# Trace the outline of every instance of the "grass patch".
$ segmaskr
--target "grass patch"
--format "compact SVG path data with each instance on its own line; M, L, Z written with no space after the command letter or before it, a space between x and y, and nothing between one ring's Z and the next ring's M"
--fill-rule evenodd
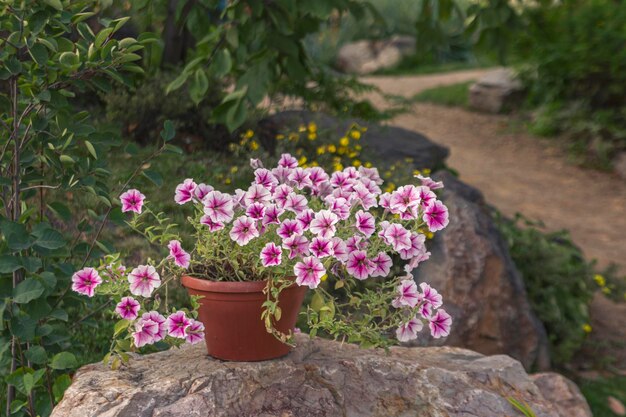
M420 102L424 102L451 107L459 107L468 108L469 88L473 81L469 81L460 83L430 88L419 93L414 96L414 101Z
M612 412L608 405L607 400L608 396L612 396L626 404L626 376L616 376L609 378L604 378L596 380L588 380L584 381L579 385L582 392L590 406L594 417L614 417L617 415Z
M420 61L420 56L409 56L404 58L396 67L377 71L374 75L396 76L411 75L424 75L445 73L457 71L488 68L493 67L497 63L489 61L482 62L474 61L462 61L443 63L426 64Z

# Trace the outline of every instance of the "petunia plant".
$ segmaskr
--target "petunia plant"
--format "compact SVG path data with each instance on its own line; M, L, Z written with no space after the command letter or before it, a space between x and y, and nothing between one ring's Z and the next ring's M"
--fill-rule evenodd
M394 341L388 336L394 333L398 341L412 341L427 324L434 339L448 336L452 319L442 307L442 296L426 283L416 284L411 272L431 255L425 245L425 234L439 231L448 225L448 210L434 192L444 185L427 177L416 177L416 184L407 184L391 192L381 192L382 181L376 168L350 167L329 174L320 167L299 168L297 158L283 153L276 167L268 169L258 160L251 160L254 178L247 190L238 189L232 194L216 190L212 186L186 178L174 191L174 200L181 206L190 206L188 220L193 227L194 244L186 249L163 213L153 213L139 190L129 190L120 197L123 212L133 213L128 225L152 242L167 247L169 254L158 262L149 260L128 272L116 258L106 259L97 269L87 268L76 273L74 290L91 297L94 292L111 295L117 302L115 310L120 319L116 327L116 337L123 339L112 344L119 352L162 341L177 345L185 341L192 343L202 340L203 325L194 319L195 311L177 310L160 301L167 283L183 274L215 281L266 281L266 300L261 317L268 331L285 343L290 343L293 332L285 334L276 329L276 321L280 319L279 293L292 285L306 286L315 292L305 313L309 332L313 335L321 332L334 337L369 345L386 346Z

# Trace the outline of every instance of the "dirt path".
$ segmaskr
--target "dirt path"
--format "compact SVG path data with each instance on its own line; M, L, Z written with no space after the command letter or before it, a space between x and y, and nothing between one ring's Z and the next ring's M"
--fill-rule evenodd
M550 230L569 229L574 240L583 250L588 258L596 258L602 266L612 262L620 265L622 273L626 272L626 182L613 175L580 168L568 162L566 154L548 140L532 137L522 127L514 128L516 123L506 116L480 114L464 110L420 103L414 105L412 112L395 118L391 123L426 135L434 141L450 148L449 165L458 171L464 181L480 189L490 203L509 216L519 212L532 219L542 220ZM410 97L426 88L471 80L483 75L486 70L473 70L438 75L395 77L372 77L364 79L387 93ZM381 98L372 96L374 103L380 106L386 105Z

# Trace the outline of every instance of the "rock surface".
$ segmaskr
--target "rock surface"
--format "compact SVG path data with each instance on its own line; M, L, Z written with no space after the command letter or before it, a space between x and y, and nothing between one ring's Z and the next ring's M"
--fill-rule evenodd
M349 128L355 123L368 128L367 132L362 136L361 141L364 155L379 163L392 163L410 158L417 169L442 167L449 153L447 148L433 142L421 134L401 128L368 123L360 120L343 120L321 113L315 113L308 111L297 111L293 110L278 113L267 118L265 123L274 124L279 131L292 131L297 130L298 126L313 121L318 125L318 131L331 131L336 139L344 135Z
M297 348L285 358L266 362L248 363L223 362L206 357L206 348L201 344L149 355L132 357L128 367L114 372L100 364L87 365L79 370L61 402L52 413L52 417L112 417L116 416L151 417L227 416L248 417L398 416L445 417L497 417L518 415L508 402L509 396L530 405L537 417L572 417L561 413L545 398L519 362L503 355L487 357L471 351L455 348L392 348L388 355L384 351L360 349L353 345L319 339L311 340L302 334L297 341Z
M583 395L575 384L560 374L550 372L531 375L531 378L541 391L543 397L554 405L560 415L572 417L593 417L592 413Z
M534 365L543 370L549 368L548 345L544 327L532 311L527 299L522 279L511 258L506 244L493 221L490 210L479 191L463 183L447 172L434 176L445 184L441 197L449 209L450 222L446 229L438 233L429 246L431 258L419 266L414 273L416 280L430 282L444 297L445 310L453 317L452 332L445 341L445 345L460 346L486 354L507 354L519 360L528 370Z
M492 113L499 113L513 107L519 103L522 97L522 86L511 71L506 69L498 69L485 75L470 87L469 98L470 107L476 110Z
M415 38L406 36L397 36L390 39L384 40L362 40L346 44L341 47L337 55L336 62L336 67L341 71L345 73L360 74L367 74L375 72L381 69L385 69L392 68L399 64L403 57L415 53Z

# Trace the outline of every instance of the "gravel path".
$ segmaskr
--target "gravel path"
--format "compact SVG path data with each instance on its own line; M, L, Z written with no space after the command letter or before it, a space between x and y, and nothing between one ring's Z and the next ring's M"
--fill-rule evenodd
M424 134L434 141L450 148L449 166L459 171L461 179L481 190L489 202L510 217L519 212L533 220L542 220L550 230L567 229L588 258L596 258L602 267L612 262L620 265L622 273L626 272L626 182L611 174L581 168L566 161L568 155L548 140L533 137L508 116L480 114L461 109L418 103L413 106L413 111L395 118L391 123ZM476 79L487 70L472 70L452 73L421 76L391 77L370 77L363 80L377 86L386 93L410 97L425 89L440 85L456 83ZM379 96L370 97L377 106L385 107L385 101Z

